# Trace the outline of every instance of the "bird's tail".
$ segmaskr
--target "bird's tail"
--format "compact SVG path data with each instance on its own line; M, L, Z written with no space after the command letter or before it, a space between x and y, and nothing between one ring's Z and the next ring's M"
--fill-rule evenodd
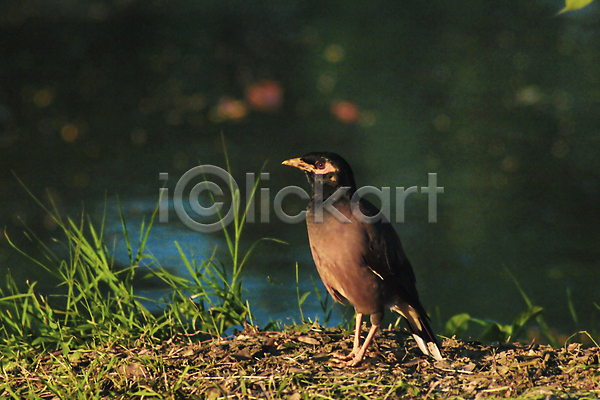
M415 308L404 302L391 308L392 310L397 312L407 320L410 330L420 350L426 355L432 356L435 360L440 361L443 359L436 339L434 334L428 323L426 315L422 316L420 314Z

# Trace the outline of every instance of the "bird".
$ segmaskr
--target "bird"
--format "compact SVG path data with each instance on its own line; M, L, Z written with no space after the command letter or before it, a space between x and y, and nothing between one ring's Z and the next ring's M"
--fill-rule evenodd
M347 355L336 355L337 363L347 367L354 367L361 363L373 338L381 325L386 307L397 312L407 321L409 329L422 353L439 361L443 360L438 343L428 321L429 317L419 299L414 271L404 252L399 236L394 228L385 217L380 214L380 209L367 200L355 195L357 190L352 169L346 160L337 154L330 152L313 152L300 157L283 161L283 165L294 167L304 171L313 189L306 215L307 228L311 252L318 272L327 290L335 301L345 304L349 303L355 308L356 320L353 350ZM360 342L362 321L365 314L370 316L371 326L362 346Z

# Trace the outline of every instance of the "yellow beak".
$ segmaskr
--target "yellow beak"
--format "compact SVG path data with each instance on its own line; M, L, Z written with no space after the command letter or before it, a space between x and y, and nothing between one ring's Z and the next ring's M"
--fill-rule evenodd
M283 165L294 167L300 169L304 171L312 171L314 170L314 166L305 162L300 158L293 158L295 159L291 159L283 161L282 164Z

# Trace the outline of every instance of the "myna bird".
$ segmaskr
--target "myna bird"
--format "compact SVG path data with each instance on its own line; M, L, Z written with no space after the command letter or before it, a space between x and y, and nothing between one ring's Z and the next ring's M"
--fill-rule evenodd
M437 342L428 322L428 317L418 297L414 272L403 250L400 239L393 227L385 218L367 218L379 216L380 210L366 199L352 199L357 189L350 165L337 154L325 152L314 152L301 157L284 161L283 165L295 167L305 171L313 191L306 215L310 247L317 270L327 290L336 301L353 305L356 312L356 327L353 350L348 356L342 357L341 363L346 366L355 366L361 362L369 345L382 322L385 309L389 308L399 313L408 322L408 326L421 351L437 360L443 360ZM360 345L362 317L365 313L370 315L371 327L363 345Z

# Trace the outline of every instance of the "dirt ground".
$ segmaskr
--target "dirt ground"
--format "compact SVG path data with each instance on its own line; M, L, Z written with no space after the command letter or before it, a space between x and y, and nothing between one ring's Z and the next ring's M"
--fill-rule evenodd
M217 339L199 343L186 343L186 338L174 338L158 345L142 345L134 349L117 346L67 356L74 372L97 377L100 398L125 397L133 393L158 393L167 398L282 398L295 400L303 398L443 398L522 397L538 399L600 398L600 351L597 347L587 348L576 342L559 349L544 345L511 343L487 345L451 339L444 339L442 353L445 359L438 362L423 356L410 336L405 331L385 330L380 332L362 364L354 368L338 368L330 361L334 352L348 352L352 345L352 334L337 328L325 329L316 327L300 326L281 332L244 333L228 339ZM56 365L56 357L50 355L28 371L20 370L14 377L17 391L19 379L23 380L46 365Z

